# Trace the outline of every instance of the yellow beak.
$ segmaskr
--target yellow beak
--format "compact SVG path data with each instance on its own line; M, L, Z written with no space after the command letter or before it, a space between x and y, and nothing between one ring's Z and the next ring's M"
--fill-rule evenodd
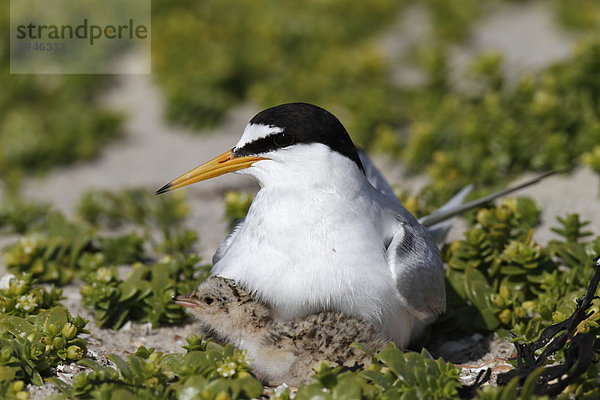
M222 175L226 173L235 171L250 167L254 163L261 160L265 160L268 158L249 156L236 157L231 149L213 159L193 169L170 182L158 190L155 194L160 194L192 184L201 181L213 178Z

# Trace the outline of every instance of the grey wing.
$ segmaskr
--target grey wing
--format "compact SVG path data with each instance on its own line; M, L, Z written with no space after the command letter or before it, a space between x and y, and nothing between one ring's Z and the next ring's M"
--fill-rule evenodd
M212 264L215 265L218 261L222 259L224 255L229 248L235 237L244 223L246 218L240 218L233 227L230 232L221 243L213 256L212 260Z
M420 320L425 321L444 312L446 305L445 285L443 264L435 243L426 228L418 223L400 221L397 225L397 229L387 249L386 253L388 264L395 279L399 293L407 309Z
M383 176L364 151L358 150L359 157L364 168L367 179L372 186L386 196L397 200L393 190Z
M421 321L425 321L445 311L445 288L443 264L436 244L427 228L420 224L413 215L401 205L390 186L364 152L359 151L359 155L364 166L367 179L380 194L379 199L382 208L387 215L386 224L387 237L391 239L386 251L387 261L397 286L400 295L406 308Z
M382 194L386 200L387 206L392 209L401 214L403 219L408 220L413 220L412 216L400 203L391 187L377 168L364 151L358 149L358 153L364 168L366 177L370 184ZM431 216L426 216L419 221L426 225L438 245L441 246L444 242L447 234L454 222L453 218L446 219L429 226L426 223ZM455 209L461 204L465 197L470 191L472 187L470 184L451 199L432 215L437 215L436 213Z

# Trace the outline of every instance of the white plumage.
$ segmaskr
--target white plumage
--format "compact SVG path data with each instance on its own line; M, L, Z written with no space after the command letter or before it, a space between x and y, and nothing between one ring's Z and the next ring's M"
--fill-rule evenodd
M236 173L252 175L261 186L244 221L235 227L230 236L222 243L214 257L212 273L235 280L273 307L276 317L288 319L324 310L337 310L360 317L382 328L383 333L402 347L407 345L414 331L418 331L426 321L445 310L445 293L442 263L436 246L427 231L397 200L375 189L355 163L321 143L295 145L262 154L266 159ZM268 126L249 126L245 129L256 137L265 137ZM250 142L245 134L234 149ZM274 133L281 130L273 127Z
M370 322L401 347L406 347L410 341L425 325L445 310L444 270L436 244L431 235L397 200L389 186L363 153L362 161L343 126L333 115L318 107L301 103L291 103L265 110L252 119L234 148L171 182L157 192L160 193L229 172L253 176L261 186L245 219L239 222L221 244L214 256L212 274L232 279L272 307L276 318L286 320L325 310L334 310L360 317Z

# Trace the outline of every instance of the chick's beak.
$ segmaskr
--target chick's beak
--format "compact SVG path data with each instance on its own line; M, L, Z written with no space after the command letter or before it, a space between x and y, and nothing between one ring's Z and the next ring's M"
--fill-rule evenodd
M261 160L265 160L267 158L252 156L244 156L238 157L233 154L233 149L226 152L178 177L158 190L155 194L161 194L191 184L216 177L226 173L235 171L250 167L254 163Z
M175 296L172 298L172 302L178 305L183 306L189 308L193 308L197 307L197 302L195 298L192 294L188 294L186 295L181 295Z

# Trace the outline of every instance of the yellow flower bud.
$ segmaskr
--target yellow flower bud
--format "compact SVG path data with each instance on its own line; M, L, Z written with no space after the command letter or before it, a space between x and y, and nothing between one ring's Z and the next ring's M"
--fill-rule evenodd
M589 333L590 329L590 327L588 323L587 325L587 321L583 321L578 325L577 329L579 333L585 334Z
M50 335L55 336L59 333L59 328L54 324L50 324L47 329L48 329L48 333L50 333Z
M29 392L25 391L19 391L16 395L17 400L28 400L30 399L30 395Z
M225 391L220 391L215 398L215 400L231 400L231 397L229 393Z
M63 326L63 328L61 332L63 336L67 339L71 339L76 335L77 331L77 330L76 326L71 323L68 323Z
M61 349L65 347L67 342L65 338L61 336L58 336L53 339L53 345L55 349Z
M501 222L505 222L509 220L512 216L512 211L507 207L500 207L496 209L496 216Z
M89 285L85 284L87 285L82 286L82 287L80 290L80 294L84 297L90 297L93 292L93 288Z
M80 347L75 345L71 345L67 350L67 358L71 360L78 360L84 357L84 351Z
M510 290L507 286L503 285L501 285L499 289L499 293L502 298L506 300L508 300L510 297Z
M493 304L501 308L504 308L506 304L502 296L498 295L494 295L493 298Z
M526 310L522 307L517 307L514 309L514 313L516 317L520 318L524 318L528 315L527 314Z
M512 319L512 313L509 309L505 309L500 313L498 317L501 322L502 323L506 325L510 323Z
M529 313L530 312L535 312L537 309L537 304L533 301L526 301L522 303L522 307Z

